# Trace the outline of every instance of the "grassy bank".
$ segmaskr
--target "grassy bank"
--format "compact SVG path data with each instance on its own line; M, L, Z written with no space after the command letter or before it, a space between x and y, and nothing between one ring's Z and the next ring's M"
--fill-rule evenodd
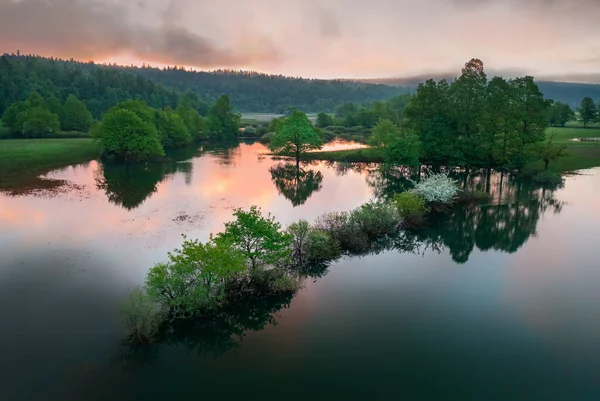
M549 128L546 133L548 138L552 137L554 143L566 145L568 150L568 155L549 165L549 169L556 172L567 172L600 166L600 142L575 141L572 139L585 138L596 138L600 137L600 127L596 126L597 127L583 128L568 127L564 128ZM534 168L543 169L543 163L536 162L525 167L528 168Z
M96 158L100 152L100 146L91 139L18 139L0 141L0 189L29 182L38 176L54 169L68 165L87 161Z

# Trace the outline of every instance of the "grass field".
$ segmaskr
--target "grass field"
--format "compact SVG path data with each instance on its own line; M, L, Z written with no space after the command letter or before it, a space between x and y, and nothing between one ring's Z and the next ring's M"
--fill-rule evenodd
M51 170L68 165L87 161L95 158L99 155L100 149L99 145L91 139L17 139L0 141L0 188L5 188L32 179Z
M567 172L600 166L600 142L596 142L574 141L573 139L582 138L600 138L600 126L585 128L578 128L571 126L564 128L548 128L546 134L548 138L552 137L553 143L566 145L568 150L568 155L554 163L550 164L549 169L558 172ZM543 167L541 163L533 163L532 166L539 168Z

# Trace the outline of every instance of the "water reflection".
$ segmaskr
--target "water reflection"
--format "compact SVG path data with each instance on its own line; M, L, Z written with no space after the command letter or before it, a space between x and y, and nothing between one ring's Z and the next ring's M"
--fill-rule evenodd
M271 177L273 182L277 188L279 193L292 202L292 206L298 206L304 204L311 195L322 188L323 176L321 172L312 170L307 168L303 168L296 164L290 163L285 164L280 164L270 169Z
M185 181L188 186L192 179L192 164L188 162L156 163L143 164L135 163L118 163L104 162L97 171L95 179L97 188L104 191L109 201L128 210L133 210L143 203L146 199L156 192L158 184L163 181L169 176L178 172L185 174Z

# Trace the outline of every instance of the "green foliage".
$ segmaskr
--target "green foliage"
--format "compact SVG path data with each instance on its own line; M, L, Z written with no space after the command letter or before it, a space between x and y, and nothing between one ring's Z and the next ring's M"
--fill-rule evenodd
M323 146L321 138L315 130L312 124L304 112L294 111L281 125L278 130L272 137L269 146L272 151L277 152L291 153L295 155L298 160L301 154L314 149L319 149Z
M127 300L121 307L121 314L123 318L126 329L126 334L128 341L135 343L146 343L153 342L156 338L162 325L167 317L164 308L148 294L145 289L136 288L132 291Z
M239 130L241 115L233 113L233 108L230 103L230 98L226 95L222 95L209 110L207 122L211 137L214 139L223 139L227 137L231 137L236 136Z
M339 244L329 235L325 232L312 227L306 220L301 220L289 226L287 230L292 239L291 244L291 259L294 266L301 267L310 264L326 262L336 259L340 256L341 252L339 248Z
M563 179L561 175L557 173L552 171L545 170L533 175L532 179L535 183L546 184L559 185L563 183Z
M237 209L234 214L236 220L225 224L225 230L216 236L217 243L224 243L231 244L245 255L253 269L265 266L279 263L288 259L290 255L291 236L282 231L281 226L271 215L264 217L258 207L252 206L248 212L241 209Z
M332 116L326 113L322 112L321 112L317 114L316 122L316 126L322 128L324 128L330 126L334 124L334 120Z
M114 108L104 115L101 123L96 126L93 131L93 136L99 140L105 150L105 153L115 155L126 160L148 160L156 156L164 156L164 151L161 145L159 136L155 127L141 118L134 112L128 109Z
M539 142L529 145L527 150L530 157L535 160L541 160L544 164L544 170L547 170L550 162L554 162L562 157L566 156L566 145L562 144L553 144L553 137L550 137L547 141L543 142Z
M579 109L578 107L579 119L583 123L585 128L590 123L598 121L598 115L599 117L598 109L595 104L592 98L588 97L584 97L581 102Z
M59 118L56 114L52 114L48 109L43 106L35 106L23 112L19 116L19 121L22 121L22 135L26 137L33 138L43 137L58 132L60 128Z
M23 101L14 103L8 107L4 113L2 118L2 122L11 135L22 135L23 121L19 117L21 114L29 109L29 104Z
M275 118L270 121L269 126L269 132L277 132L281 127L285 121L287 117L283 116L281 117Z
M355 209L350 213L349 220L349 224L357 226L361 232L371 240L387 235L393 234L396 230L398 226L399 218L396 208L391 204L384 202L375 202L371 201Z
M190 92L186 92L182 97L176 109L176 113L182 120L191 135L191 139L195 140L206 139L208 130L208 127L206 121L194 107L199 101L195 95Z
M130 99L119 103L110 109L109 111L120 110L126 110L130 111L134 113L143 121L152 124L154 123L155 114L155 110L143 101L139 100L134 100Z
M192 142L192 137L181 116L168 108L164 111L157 112L156 124L163 148L175 148L184 146Z
M93 117L83 102L78 99L73 95L69 95L66 100L62 110L61 127L63 131L75 131L88 132L93 123Z
M553 101L550 108L549 113L549 122L551 126L558 127L565 127L567 122L574 120L576 117L574 112L570 105L559 102L555 102Z
M400 129L391 121L387 119L381 119L373 130L373 134L368 141L371 146L382 148L383 152L383 156L386 163L397 165L420 165L419 158L421 150L421 144L418 136L411 129Z
M269 132L265 134L259 139L259 141L260 143L265 144L269 144L272 138L275 133L273 132Z
M332 212L321 216L315 221L315 228L329 235L339 246L342 251L351 254L361 254L368 250L370 245L368 236L361 231L359 226L355 221L350 219L350 213L346 212Z
M394 195L394 203L400 216L404 219L414 220L415 219L421 219L429 210L425 200L423 197L413 192L407 191Z
M219 306L225 296L225 289L228 281L246 272L245 256L239 251L226 241L211 241L205 244L195 240L188 240L184 237L182 248L169 253L169 262L156 264L148 273L146 284L150 295L168 308L172 314L178 317L194 316Z

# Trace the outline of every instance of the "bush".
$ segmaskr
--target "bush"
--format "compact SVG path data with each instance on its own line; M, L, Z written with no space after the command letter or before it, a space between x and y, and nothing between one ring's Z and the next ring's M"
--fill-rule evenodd
M362 232L370 239L374 239L383 236L393 234L397 229L399 220L399 216L395 207L389 203L381 202L369 202L352 211L349 218L350 224L356 224Z
M329 235L325 232L311 227L307 221L303 220L293 224L288 227L288 232L292 237L291 254L292 252L292 262L295 267L301 267L308 264L325 262L335 259L340 256L339 244Z
M563 183L563 179L561 175L557 173L550 171L545 170L540 172L533 176L532 180L537 183L544 184L559 184L559 185Z
M346 212L332 212L319 217L315 223L316 228L328 234L339 246L342 251L352 254L363 254L369 247L369 238L360 228L356 221L350 218L350 214Z
M445 174L434 174L415 185L415 186L411 191L416 194L422 196L427 202L436 203L451 203L454 199L458 191L458 188L455 181L451 179Z
M423 221L424 215L430 210L422 196L412 192L404 192L393 196L394 203L399 214L403 219L403 224L406 226L417 226L422 225Z
M177 317L193 316L199 314L204 310L219 306L225 295L225 287L228 281L247 272L245 256L228 243L211 241L205 244L195 241L185 240L182 247L169 254L170 262L156 264L148 273L146 284L150 295L166 307Z
M270 143L271 139L274 134L274 132L269 132L265 134L259 139L260 140L258 141L264 144L266 144Z
M126 334L129 341L137 343L145 343L152 342L158 334L160 328L166 317L165 311L160 304L150 297L146 291L137 287L132 291L127 300L121 307L121 313L123 317L126 329Z
M260 293L279 293L294 292L298 290L300 286L299 282L285 273L286 272L279 268L268 269L258 268L257 269L253 269L250 275L250 283L255 290Z

